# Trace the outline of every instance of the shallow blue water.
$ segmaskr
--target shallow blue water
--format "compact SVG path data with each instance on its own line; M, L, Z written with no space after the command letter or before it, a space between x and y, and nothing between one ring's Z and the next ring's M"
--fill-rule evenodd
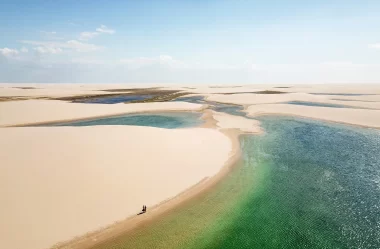
M240 138L242 150L242 160L214 189L179 207L150 226L141 227L132 236L120 237L96 248L162 248L217 249L221 248L238 249L380 249L380 131L326 123L304 119L283 117L259 117L266 134L259 135L245 135Z
M293 118L261 117L261 121L266 133L260 136L245 136L242 141L244 165L241 169L244 177L253 171L256 177L252 177L252 183L244 186L249 193L243 202L236 207L236 217L218 229L214 240L209 240L212 244L207 244L202 248L351 248L380 249L380 134L378 130L358 128ZM257 174L262 174L261 181L257 182Z
M228 114L237 116L241 116L245 117L246 115L246 113L242 112L244 108L243 106L237 105L224 104L220 103L209 102L209 104L213 104L210 106L210 110L211 109L218 112L223 112Z
M79 121L56 124L52 126L85 126L108 125L124 125L145 126L149 126L170 129L180 128L195 127L201 125L203 121L200 118L202 114L189 112L187 113L176 113L171 113L144 114L130 114L121 116L113 117L102 118L93 120Z
M129 102L137 100L143 100L152 97L152 95L129 95L125 96L121 96L109 97L96 98L90 99L86 99L74 101L74 102L79 103L85 103L108 104L113 104L120 103Z
M181 101L199 104L207 104L209 105L209 109L211 109L218 112L222 112L233 115L242 116L246 116L246 115L242 110L244 109L243 106L223 103L219 103L210 101L205 101L204 96L193 96L189 97L183 97L175 99L174 101Z
M176 102L180 101L193 103L202 104L205 102L204 97L205 96L191 96L189 97L182 97L174 99L173 101Z
M352 107L344 105L335 104L321 103L316 102L300 101L288 101L290 102L285 102L285 104L301 105L308 106L328 107L339 108L352 108Z
M318 95L333 95L348 96L357 96L372 95L377 95L375 94L358 94L342 93L311 93L309 94Z

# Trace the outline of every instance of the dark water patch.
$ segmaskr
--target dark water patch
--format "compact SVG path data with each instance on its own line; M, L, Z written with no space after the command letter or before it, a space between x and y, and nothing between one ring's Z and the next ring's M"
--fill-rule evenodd
M205 102L204 96L190 96L188 97L180 97L173 100L171 101L177 102L179 101L193 103L200 104L204 104Z
M33 87L13 87L11 88L26 90L38 89L39 88Z
M111 125L124 125L143 126L147 126L163 128L170 129L181 128L194 127L198 126L202 124L201 115L200 113L177 113L173 112L173 113L142 114L131 114L120 116L114 117L100 118L92 120L80 121L69 122L57 124L49 125L50 126L88 126Z
M246 115L247 114L243 112L244 108L244 107L239 105L235 105L219 103L210 102L207 104L210 104L210 109L211 109L217 112L221 112L226 113L232 115L245 117Z
M349 99L333 99L331 100L344 101L349 101L347 102L351 101L364 102L380 102L380 101L375 101L367 100L363 100Z
M227 95L244 94L249 94L247 93L252 94L288 94L289 92L278 91L270 90L266 90L264 91L260 91L244 92L238 92L222 93L223 94Z
M290 102L285 102L285 104L301 105L306 106L310 106L325 107L342 108L352 108L349 106L336 104L322 103L316 102L298 101L288 101Z
M306 106L311 106L324 107L341 108L362 109L375 109L377 108L362 107L347 105L336 104L324 103L316 102L298 101L288 101L290 102L285 102L285 104L301 105Z
M374 95L378 95L376 94L361 94L345 93L310 93L308 94L319 95L331 95L346 96L361 96Z
M114 104L121 103L130 102L134 101L147 99L152 97L152 95L127 95L123 96L122 94L122 96L102 97L94 98L90 98L75 100L72 102L79 103L99 104Z
M236 105L221 103L209 101L206 101L204 96L191 96L189 97L184 97L178 98L173 101L182 101L199 104L207 104L209 105L209 109L211 109L218 112L222 112L233 115L240 116L244 116L245 118L246 114L243 112L244 107L239 105Z

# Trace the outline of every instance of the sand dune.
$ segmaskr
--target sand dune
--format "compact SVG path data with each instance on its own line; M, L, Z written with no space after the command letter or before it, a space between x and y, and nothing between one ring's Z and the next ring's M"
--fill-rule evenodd
M261 115L270 114L277 114L284 115L299 116L309 118L329 121L357 125L361 126L370 127L380 128L380 110L357 109L345 108L336 108L322 107L306 106L283 104L267 104L265 105L253 105L248 107L247 112L252 117Z
M183 102L168 102L154 103L116 104L109 105L103 104L94 104L72 103L62 101L46 100L27 100L21 101L0 102L0 125L4 126L9 125L15 125L31 123L48 122L60 120L69 120L87 118L101 116L114 115L126 113L157 111L182 111L194 111L202 109L202 105Z
M211 129L191 129L169 130L148 127L106 126L88 127L0 128L0 185L1 200L0 211L0 248L15 249L23 248L34 249L46 248L58 242L70 239L122 219L139 212L143 204L149 207L175 195L200 181L205 177L214 175L219 171L228 158L231 150L231 142L224 134Z
M230 115L223 113L213 111L213 117L216 121L216 124L219 128L224 129L237 129L241 131L241 132L252 133L261 133L262 131L260 124L257 120L250 119L243 117Z
M277 103L297 100L300 101L323 101L328 99L327 97L323 96L307 94L308 93L300 93L278 94L255 94L248 93L244 94L220 95L211 95L206 99L210 101L215 101L225 103L229 103L243 105L258 104Z

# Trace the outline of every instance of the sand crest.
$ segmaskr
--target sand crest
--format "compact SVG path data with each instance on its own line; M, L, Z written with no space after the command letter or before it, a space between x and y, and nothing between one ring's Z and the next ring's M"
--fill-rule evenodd
M194 111L201 110L203 105L184 102L172 102L146 103L124 104L124 103L108 105L106 104L93 104L73 103L61 101L47 100L26 100L20 101L0 102L0 125L4 126L46 122L80 119L87 118L139 112L170 111Z
M380 110L361 109L341 108L320 107L308 106L295 105L283 104L268 104L264 105L253 105L248 107L247 112L251 117L262 115L272 114L273 115L284 115L297 116L328 121L357 125L361 126L368 127L380 128Z

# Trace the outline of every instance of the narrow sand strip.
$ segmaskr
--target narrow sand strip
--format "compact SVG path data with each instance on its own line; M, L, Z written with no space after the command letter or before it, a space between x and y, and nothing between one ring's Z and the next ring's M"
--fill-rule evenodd
M310 106L306 106L283 104L268 104L264 105L255 105L249 106L246 111L249 116L253 117L261 115L284 115L297 116L328 121L356 125L366 127L380 128L380 110L359 109L341 108L318 107Z
M49 122L56 121L66 121L89 118L140 112L175 111L197 111L202 109L203 105L184 102L170 102L148 103L142 103L126 104L122 103L109 105L105 104L94 104L72 103L62 101L44 100L26 100L24 101L20 101L0 102L0 126L22 125L25 124Z
M230 115L225 113L217 112L213 111L212 115L214 120L216 121L216 126L222 129L237 129L242 133L262 133L263 131L260 126L260 122L256 120L250 119L243 117Z
M347 106L347 108L361 108L376 109L380 109L380 95L356 96L327 95L316 95L305 93L291 93L287 94L244 94L222 95L217 94L213 95L208 95L207 100L210 101L214 101L224 103L244 105L272 104L278 103L282 103L292 101L313 102L318 103L333 104ZM379 102L360 101L360 99L375 99L379 99ZM359 99L358 101L344 101L347 97L348 100Z

